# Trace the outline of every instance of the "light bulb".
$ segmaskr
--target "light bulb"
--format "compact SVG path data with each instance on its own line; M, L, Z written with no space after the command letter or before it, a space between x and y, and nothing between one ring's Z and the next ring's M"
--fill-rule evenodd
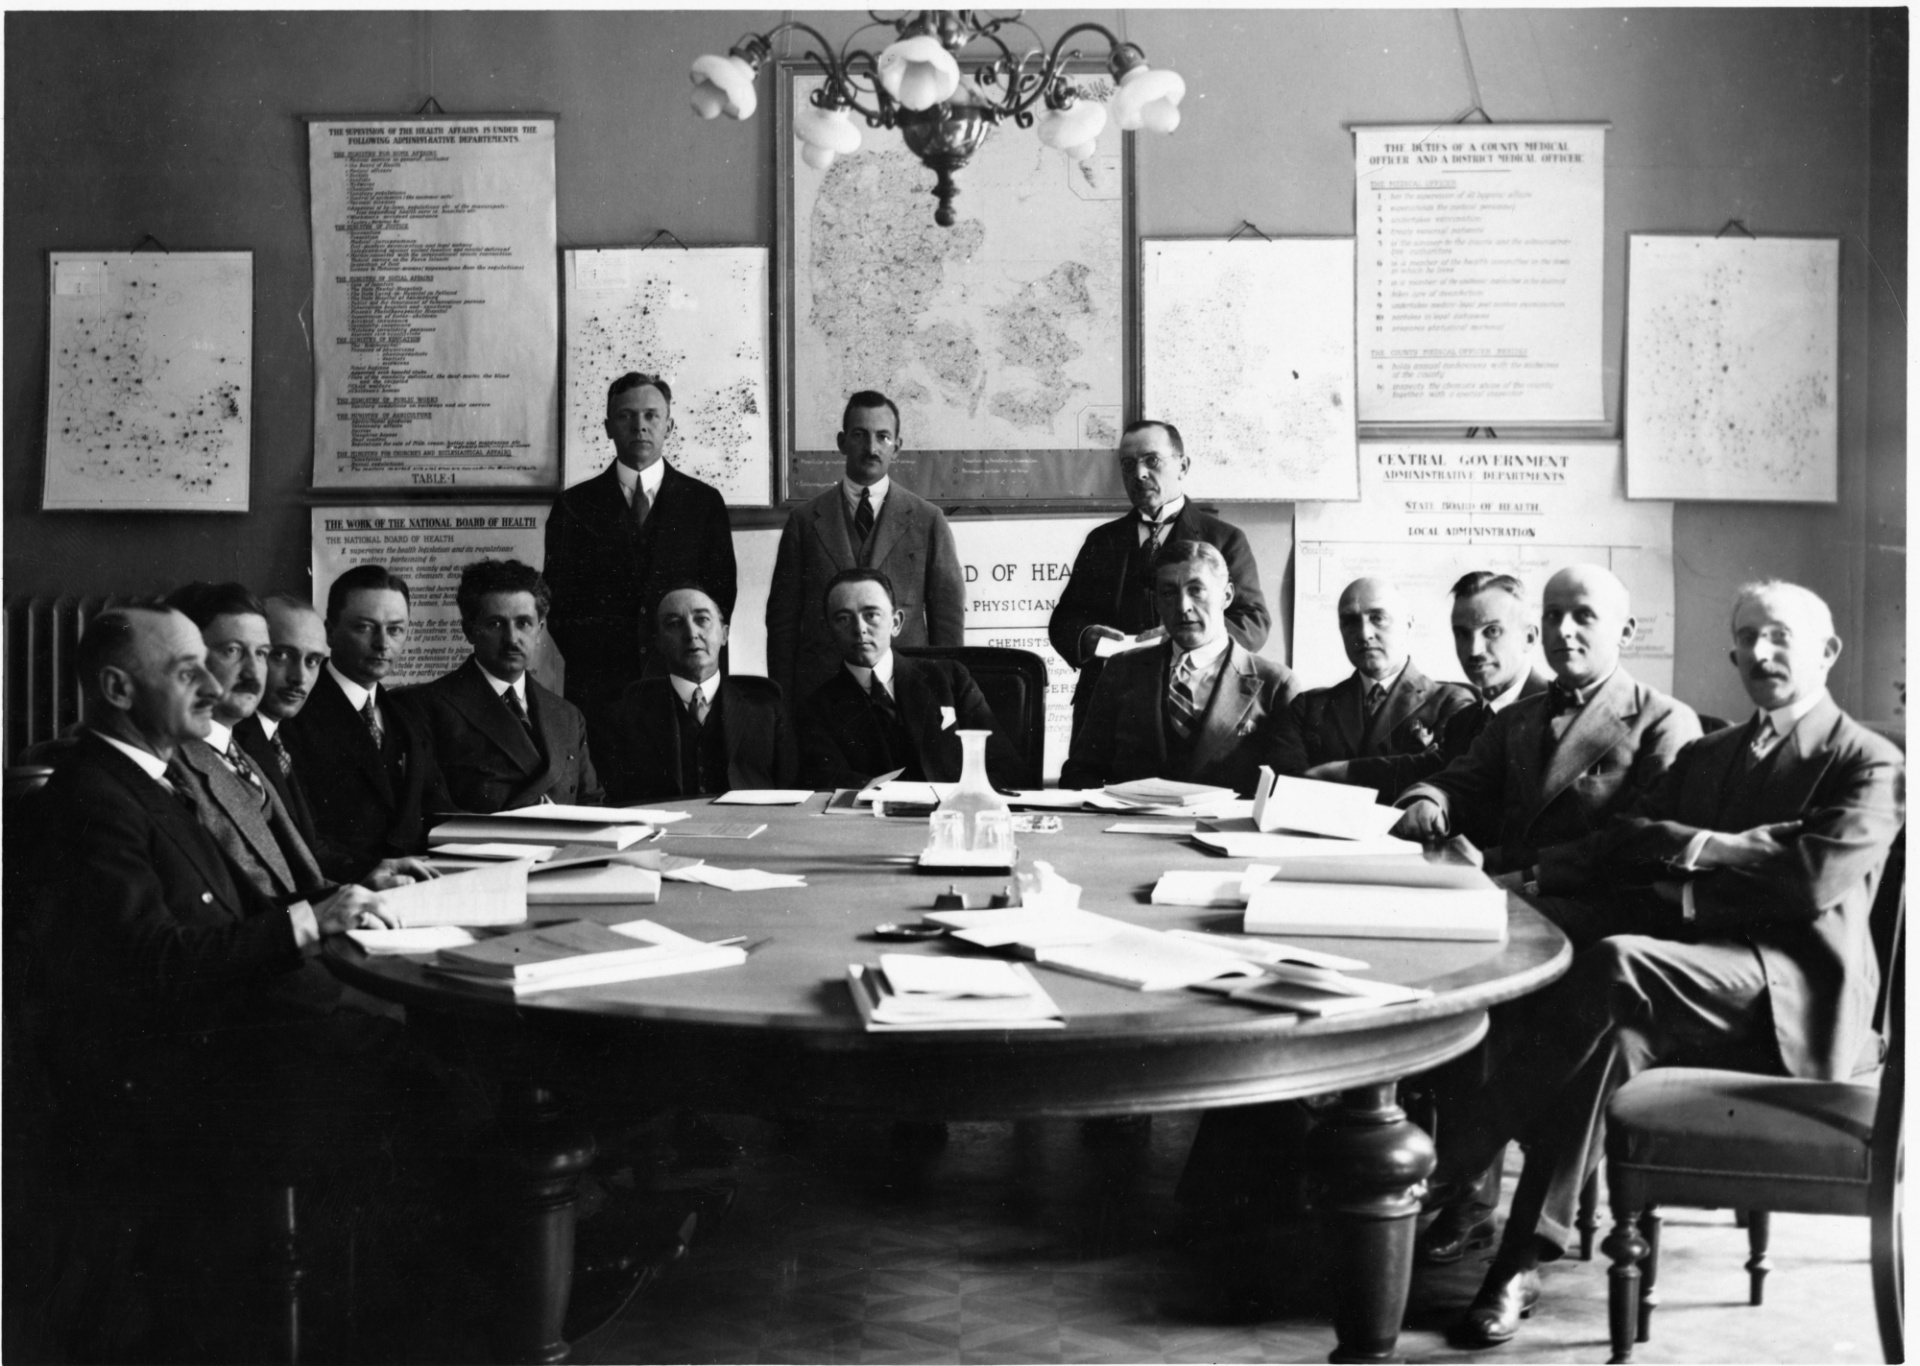
M959 86L961 73L956 59L938 40L926 33L898 40L884 49L877 60L878 79L888 95L910 111L923 111L950 98Z

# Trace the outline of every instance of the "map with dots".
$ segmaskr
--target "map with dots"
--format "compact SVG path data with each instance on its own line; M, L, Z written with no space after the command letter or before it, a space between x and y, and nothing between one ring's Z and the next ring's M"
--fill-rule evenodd
M249 506L252 348L252 253L55 253L50 254L52 283L44 508L87 510L246 511Z
M772 460L768 393L768 252L763 248L659 248L647 249L570 250L565 254L566 363L563 478L569 487L602 472L613 458L604 426L608 385L629 370L658 375L671 385L673 426L664 455L676 468L715 487L730 506L766 507L770 504Z
M1835 502L1837 498L1839 365L1839 243L1836 239L1748 238L1647 234L1629 236L1625 417L1627 496L1637 499Z

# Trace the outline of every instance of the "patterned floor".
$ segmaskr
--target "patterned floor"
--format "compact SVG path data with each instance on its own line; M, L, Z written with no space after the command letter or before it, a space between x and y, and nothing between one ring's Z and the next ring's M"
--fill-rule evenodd
M886 1123L823 1122L804 1135L747 1119L719 1119L749 1150L733 1173L741 1189L736 1209L697 1243L690 1258L607 1327L575 1345L576 1362L987 1362L1324 1361L1333 1344L1324 1285L1308 1226L1231 1240L1195 1227L1171 1197L1195 1124L1194 1116L1161 1117L1136 1141L1090 1147L1078 1123L952 1125L946 1146L918 1154L895 1142ZM1726 1214L1676 1211L1668 1221L1662 1280L1665 1302L1636 1361L1878 1361L1863 1221L1776 1216L1767 1306L1746 1308L1745 1241ZM1547 1269L1547 1300L1514 1347L1483 1355L1514 1361L1606 1361L1604 1264L1567 1261ZM1478 1283L1483 1263L1417 1275L1401 1352L1408 1360L1471 1360L1446 1344L1445 1329Z

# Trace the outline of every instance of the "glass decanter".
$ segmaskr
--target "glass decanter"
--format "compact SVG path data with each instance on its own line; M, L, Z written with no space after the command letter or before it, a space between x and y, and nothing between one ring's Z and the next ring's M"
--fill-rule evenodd
M933 861L979 864L983 866L1012 866L1015 857L1011 807L987 780L986 747L991 731L962 729L957 732L962 745L963 765L959 784L929 818L931 831L928 854Z

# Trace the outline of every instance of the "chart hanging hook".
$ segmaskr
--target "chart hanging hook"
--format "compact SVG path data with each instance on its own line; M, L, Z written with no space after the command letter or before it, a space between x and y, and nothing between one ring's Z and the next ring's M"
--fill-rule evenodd
M1757 240L1757 236L1747 228L1743 221L1737 218L1730 218L1727 222L1715 235L1716 239L1723 237L1732 229L1737 229L1750 239Z
M423 103L413 113L412 117L419 117L431 115L444 116L446 112L434 96L429 95Z
M1252 233L1263 241L1271 243L1273 239L1256 225L1249 220L1243 219L1241 225L1226 239L1231 242L1240 238L1243 234Z
M170 249L153 234L147 233L132 247L131 252L137 253L145 249L150 244L164 254L171 254Z
M663 237L669 239L673 244L683 250L690 250L684 242L668 229L662 227L640 248L644 250L653 248Z

